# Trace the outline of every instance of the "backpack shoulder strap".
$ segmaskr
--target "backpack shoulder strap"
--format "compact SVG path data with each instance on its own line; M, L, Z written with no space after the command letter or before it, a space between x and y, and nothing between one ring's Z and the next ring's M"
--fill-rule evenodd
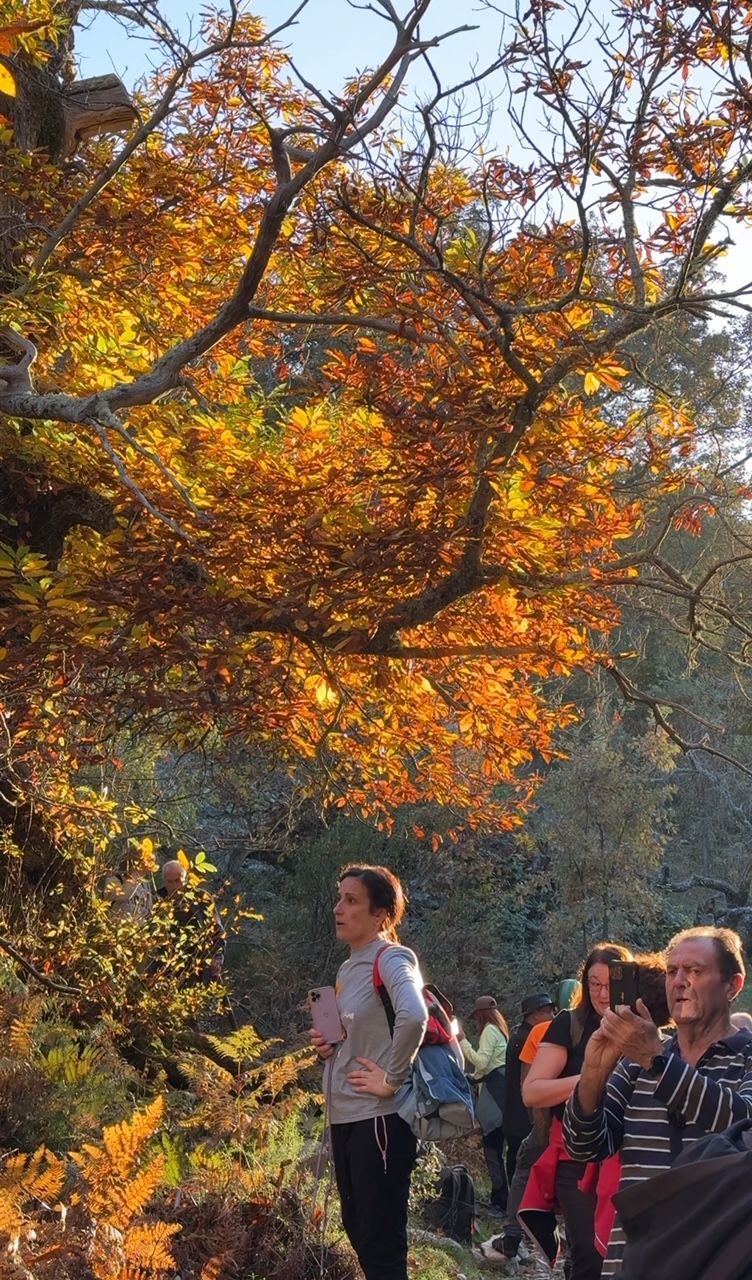
M380 958L385 951L389 949L390 944L386 942L378 951L374 959L372 974L373 986L381 1001L387 1018L390 1036L393 1036L395 1021L395 1011L390 997L381 977L379 964Z

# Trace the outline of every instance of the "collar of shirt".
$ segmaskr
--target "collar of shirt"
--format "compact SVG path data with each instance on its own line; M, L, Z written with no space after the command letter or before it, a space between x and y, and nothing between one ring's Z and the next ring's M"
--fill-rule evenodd
M698 1063L704 1060L719 1049L723 1049L731 1053L741 1052L746 1048L752 1049L752 1036L749 1031L742 1029L733 1031L727 1035L721 1037L710 1045L703 1054ZM665 1044L666 1051L672 1053L681 1058L682 1056L675 1033Z

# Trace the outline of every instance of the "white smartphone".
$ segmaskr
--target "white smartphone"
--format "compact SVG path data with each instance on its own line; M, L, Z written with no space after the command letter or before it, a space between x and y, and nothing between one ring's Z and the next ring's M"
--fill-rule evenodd
M333 1044L342 1041L346 1034L341 1022L337 1005L335 989L332 985L311 989L308 994L310 1010L314 1029L324 1036L328 1043Z

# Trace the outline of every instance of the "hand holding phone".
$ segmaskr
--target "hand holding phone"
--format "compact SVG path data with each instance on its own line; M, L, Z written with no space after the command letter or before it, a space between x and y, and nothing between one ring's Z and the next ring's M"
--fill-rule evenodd
M328 1044L335 1044L345 1039L345 1031L340 1020L336 997L335 988L330 985L309 990L308 996L313 1026L318 1033L323 1036Z
M628 1006L634 1014L638 1012L636 1006L640 995L639 988L639 963L633 962L611 961L609 965L609 1002L612 1010L616 1010L618 1006Z

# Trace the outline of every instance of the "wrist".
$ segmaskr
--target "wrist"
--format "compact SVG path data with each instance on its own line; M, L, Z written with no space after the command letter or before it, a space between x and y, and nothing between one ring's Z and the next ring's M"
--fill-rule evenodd
M663 1058L664 1047L660 1037L656 1037L654 1041L647 1045L640 1059L640 1064L643 1069L647 1071L653 1070L654 1059Z

